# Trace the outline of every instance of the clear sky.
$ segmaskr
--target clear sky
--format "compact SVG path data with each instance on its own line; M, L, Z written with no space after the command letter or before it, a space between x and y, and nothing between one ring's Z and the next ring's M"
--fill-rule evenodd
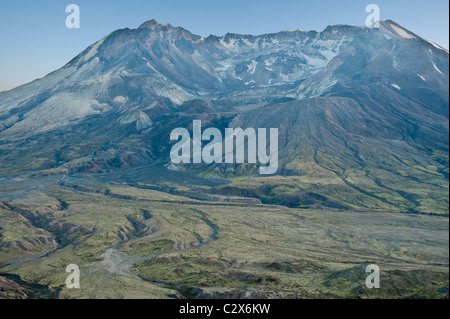
M376 4L381 8L381 20L392 19L410 30L449 49L449 0L278 0L274 1L262 0L114 0L0 0L0 92L44 76L62 66L91 44L117 29L126 27L135 28L147 20L154 19L161 23L169 23L175 26L181 26L198 35L207 36L211 34L222 35L227 33L260 34L298 28L306 30L322 31L327 25L339 24L364 25L367 15L365 9L368 4ZM65 10L66 6L71 3L79 5L81 13L81 29L67 29L65 23L68 14Z

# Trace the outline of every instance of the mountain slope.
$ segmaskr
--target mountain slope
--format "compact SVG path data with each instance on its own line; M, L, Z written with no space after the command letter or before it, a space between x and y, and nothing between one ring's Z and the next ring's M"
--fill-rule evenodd
M380 29L338 25L328 27L322 32L289 31L258 36L230 34L203 38L183 29L151 20L134 30L126 29L116 31L91 46L62 68L39 80L10 91L0 93L0 175L31 173L35 176L61 174L110 172L110 178L119 179L120 172L128 168L147 167L149 175L167 170L170 149L169 134L176 127L192 128L192 120L201 119L204 127L279 127L280 165L277 176L265 178L255 177L256 167L251 165L233 165L187 166L185 174L229 180L231 184L209 189L221 194L259 197L266 202L305 207L316 205L339 207L433 213L445 213L448 207L449 60L448 51L423 39L392 21L380 22ZM146 183L146 176L139 176L140 180Z

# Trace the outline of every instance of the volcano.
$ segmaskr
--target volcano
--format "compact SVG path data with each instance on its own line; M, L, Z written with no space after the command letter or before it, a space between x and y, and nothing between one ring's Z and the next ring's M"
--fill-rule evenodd
M294 30L256 36L235 34L201 37L181 28L151 20L134 29L117 30L89 47L62 68L41 79L0 94L0 174L6 178L23 174L34 177L84 174L90 178L107 175L112 180L139 182L160 182L167 180L174 182L184 181L212 186L209 192L224 195L254 197L268 203L298 207L325 206L403 211L425 213L442 213L448 210L449 80L449 51L428 41L390 20L380 22L379 29L342 25L330 26L321 32ZM174 165L170 163L170 132L177 127L192 129L193 120L201 120L204 127L227 128L279 128L279 166L276 175L267 177L257 175L257 166L248 164Z

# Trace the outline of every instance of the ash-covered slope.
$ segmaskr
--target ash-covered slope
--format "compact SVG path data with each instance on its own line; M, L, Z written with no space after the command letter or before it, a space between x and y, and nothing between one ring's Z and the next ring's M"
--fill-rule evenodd
M283 96L297 86L299 82L323 69L361 30L354 28L321 33L297 31L257 36L248 36L229 34L223 37L212 36L204 38L192 34L184 29L160 24L153 20L134 30L126 29L116 31L94 44L61 69L40 80L0 95L1 138L47 131L94 114L101 114L150 105L159 97L167 98L176 105L195 98L209 99L238 96L257 99L262 95Z
M391 21L381 23L381 30L347 26L330 26L321 33L296 30L258 36L228 34L223 37L199 37L181 28L158 24L154 19L135 30L126 29L116 31L91 46L61 69L41 79L11 91L0 93L0 138L22 137L51 130L93 115L128 110L134 107L147 107L160 97L165 97L176 105L194 99L236 99L243 103L288 96L300 99L343 90L356 84L369 86L388 85L405 95L429 104L429 91L436 93L445 100L448 89L448 52L434 44L425 41ZM435 102L445 114L445 102L438 98Z
M447 50L422 38L392 21L380 22L380 29L337 25L320 32L295 30L257 36L232 34L202 38L184 29L160 24L153 20L134 30L126 29L116 31L91 46L62 68L41 79L7 92L0 93L0 175L33 171L45 174L106 171L138 166L163 165L169 162L169 133L176 127L190 127L193 119L202 119L205 127L278 127L280 131L280 168L278 174L286 178L253 179L214 191L256 197L269 201L297 205L316 203L346 207L361 207L431 212L445 210L448 206L449 57ZM237 175L253 175L256 168L246 165L229 168L225 166L199 166L201 176L227 178Z

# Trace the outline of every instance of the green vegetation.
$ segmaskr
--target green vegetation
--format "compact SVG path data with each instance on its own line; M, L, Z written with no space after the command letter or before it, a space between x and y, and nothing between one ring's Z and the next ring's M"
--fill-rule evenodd
M61 298L177 298L182 296L190 298L235 297L251 296L261 298L335 298L448 298L448 218L444 217L368 211L362 212L340 209L298 209L281 206L259 206L204 202L155 191L114 184L97 186L110 192L81 191L69 187L49 188L45 191L48 204L44 209L42 201L34 206L31 199L38 194L29 195L21 206L15 201L0 210L1 244L13 241L25 247L20 255L3 249L0 253L0 272L17 275L29 284L46 286ZM365 266L374 262L381 267L382 288L376 291L365 288ZM81 270L81 290L68 290L65 286L65 266L73 263L79 265ZM46 232L48 240L38 244L32 240L35 233ZM114 258L105 256L106 251L114 252ZM39 217L39 222L33 221L31 213ZM7 264L22 258L24 262ZM28 230L21 224L28 225L34 232Z

